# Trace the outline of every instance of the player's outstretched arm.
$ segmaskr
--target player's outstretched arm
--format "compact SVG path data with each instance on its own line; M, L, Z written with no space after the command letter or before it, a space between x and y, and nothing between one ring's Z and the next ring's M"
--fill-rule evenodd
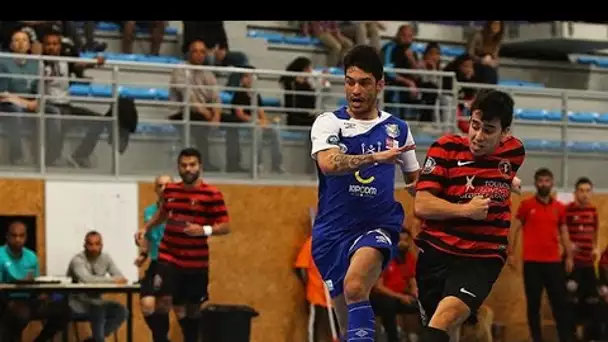
M348 155L343 153L337 148L329 148L331 149L324 150L317 153L317 163L321 171L325 174L345 174L354 172L358 170L363 166L372 164L376 162L373 154L355 155Z

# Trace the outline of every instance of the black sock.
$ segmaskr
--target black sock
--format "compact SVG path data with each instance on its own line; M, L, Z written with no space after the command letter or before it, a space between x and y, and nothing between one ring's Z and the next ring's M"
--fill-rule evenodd
M180 325L182 329L182 331L184 338L184 342L198 342L199 329L198 324L198 319L186 317L179 320Z
M170 324L169 321L169 315L166 313L158 313L156 312L151 315L143 316L148 326L152 333L153 341L156 342L167 342Z
M422 332L420 340L420 342L450 342L450 338L446 331L430 327L425 327Z

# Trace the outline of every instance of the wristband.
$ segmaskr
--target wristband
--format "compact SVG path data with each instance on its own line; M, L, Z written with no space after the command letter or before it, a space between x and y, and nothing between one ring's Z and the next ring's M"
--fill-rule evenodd
M205 225L204 227L203 225L203 231L205 236L211 236L213 233L213 227L209 225Z

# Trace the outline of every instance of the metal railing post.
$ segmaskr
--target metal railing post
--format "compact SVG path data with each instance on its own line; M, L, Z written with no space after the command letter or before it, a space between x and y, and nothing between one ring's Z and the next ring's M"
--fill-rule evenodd
M45 73L44 60L40 59L38 63L38 91L40 95L38 102L37 124L38 128L38 136L39 152L38 156L40 165L40 173L44 175L46 172L46 127L45 123L46 99L45 93L46 89L45 82ZM35 136L36 132L32 132L32 136ZM34 143L34 139L32 139L32 143ZM28 85L30 81L28 80Z
M113 100L112 105L112 114L111 128L113 136L112 143L113 146L112 151L113 169L115 177L120 175L120 156L119 149L120 139L119 112L119 108L118 104L120 96L119 85L119 66L115 65L112 69L112 96ZM97 123L98 124L102 124L104 127L108 127L105 122Z
M252 121L251 119L252 135L252 171L251 169L253 179L256 180L259 178L259 173L258 166L261 162L259 155L263 153L263 144L262 137L260 133L261 129L258 125L258 111L262 105L258 100L258 97L260 93L256 86L255 80L252 80L252 84L251 89L252 93L251 106L251 113Z
M569 175L569 170L568 163L569 155L568 142L569 138L568 111L568 102L569 100L567 92L562 92L561 106L562 116L561 137L563 145L562 148L563 153L562 158L562 168L561 187L565 189L568 185Z

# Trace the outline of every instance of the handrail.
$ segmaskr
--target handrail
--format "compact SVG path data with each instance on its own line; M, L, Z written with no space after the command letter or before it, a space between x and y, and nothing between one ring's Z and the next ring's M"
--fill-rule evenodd
M253 69L233 67L197 66L186 64L169 64L142 62L107 60L103 70L110 70L112 75L107 79L96 81L97 84L102 83L110 85L112 89L112 96L104 98L84 98L88 102L98 102L112 105L115 110L118 102L120 85L126 83L121 81L123 73L134 70L160 69L169 71L183 69L186 73L197 70L205 70L224 73L244 73L260 75L289 76L300 76L330 80L343 80L344 76L329 73L315 72L289 72L280 70ZM608 93L596 91L587 91L568 89L493 85L458 82L453 72L385 68L385 72L395 72L435 77L439 79L446 77L452 78L453 86L451 90L441 89L442 82L439 82L439 89L417 89L421 92L435 93L439 96L446 93L456 99L461 88L485 88L500 89L515 95L554 96L562 99L561 108L563 112L567 112L569 108L568 98L592 97L600 101L608 98ZM266 107L257 101L254 95L251 106L240 106L256 111L262 107L270 112L294 112L309 113L313 111L319 112L328 108L323 99L333 99L343 97L343 93L319 88L315 93L318 101L315 109L275 107ZM47 61L82 62L97 63L95 58L62 57L0 53L0 58L11 58L35 60L40 62ZM56 96L46 95L43 90L44 82L40 82L39 94L22 94L42 101L38 112L28 115L42 122L40 127L46 128L45 122L52 122L47 115L41 114L45 111L46 101L56 99ZM182 101L140 100L136 103L161 104L172 111L189 111L189 91L184 91L185 97ZM423 108L454 113L457 101L444 105L437 101L435 105L417 105L396 103L383 103L395 108ZM41 67L39 75L22 75L0 74L0 77L17 77L26 79L78 81L78 78L59 76L48 77L44 73ZM258 116L254 115L251 124L242 124L244 128L252 129L252 160L256 160L255 147L262 143L260 130L254 129ZM240 87L210 86L196 86L185 82L185 84L165 84L158 87L172 87L188 89L205 88L234 91L244 89ZM182 125L186 128L184 134L185 144L189 144L191 140L189 128L199 126L199 123L191 122L189 115L184 115L183 121L172 121L173 124ZM256 77L251 90L254 94L266 93L289 94L298 92L285 90L279 87L270 89L255 86ZM565 116L562 121L553 123L551 127L561 127L563 141L568 140L568 128L583 126L570 123ZM104 122L111 122L114 146L118 146L118 120L114 117L97 120ZM565 143L561 155L564 167L562 183L567 185L567 159L572 158ZM122 172L120 167L121 159L117 149L113 147L113 174L118 177ZM436 127L447 126L449 130L456 130L457 119L454 114L450 122L436 122ZM208 106L229 109L236 106L222 103L215 103ZM409 88L386 86L387 91L393 90L408 92ZM45 128L38 131L40 142L45 140ZM43 160L46 147L41 146L39 159ZM95 121L94 118L78 118L84 122ZM276 126L280 129L297 129L296 127ZM252 171L252 179L257 179L257 171ZM79 101L84 99L69 97L74 101ZM379 101L382 106L384 99L381 95ZM150 122L167 120L140 120ZM40 172L45 173L45 166L42 166ZM417 124L412 122L412 128ZM61 119L70 119L68 116Z

